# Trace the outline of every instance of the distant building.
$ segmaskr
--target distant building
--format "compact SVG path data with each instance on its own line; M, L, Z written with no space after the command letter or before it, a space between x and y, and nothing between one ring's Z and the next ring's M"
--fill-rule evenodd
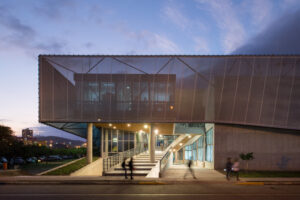
M32 130L28 128L24 129L22 131L22 136L23 140L28 140L33 138L33 130Z

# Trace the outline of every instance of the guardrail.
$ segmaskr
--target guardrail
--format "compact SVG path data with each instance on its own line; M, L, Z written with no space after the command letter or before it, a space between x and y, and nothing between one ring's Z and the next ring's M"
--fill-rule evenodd
M145 147L138 147L122 152L118 153L112 156L107 157L103 159L103 172L109 171L110 169L116 165L121 163L122 161L123 163L124 158L129 158L136 155L141 153L147 151L147 148Z

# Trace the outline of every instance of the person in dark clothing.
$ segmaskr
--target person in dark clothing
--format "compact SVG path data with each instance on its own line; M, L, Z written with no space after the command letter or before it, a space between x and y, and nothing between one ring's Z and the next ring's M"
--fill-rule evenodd
M131 157L128 165L129 167L130 172L131 174L130 175L132 180L133 178L133 157Z
M226 179L229 180L230 178L230 174L232 169L232 165L231 158L229 157L227 158L226 167Z
M125 172L125 179L128 179L127 174L126 162L126 158L125 157L122 163L122 167Z
M187 172L185 173L184 178L185 178L188 173L191 173L194 179L197 179L192 168L193 163L192 159L190 159L187 164L188 168Z

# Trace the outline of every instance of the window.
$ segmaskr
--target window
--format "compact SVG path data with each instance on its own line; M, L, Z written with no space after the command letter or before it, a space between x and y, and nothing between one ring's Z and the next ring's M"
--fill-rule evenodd
M98 102L99 100L99 86L98 82L84 82L83 99L84 101L91 102Z
M211 162L213 162L213 129L209 129L211 130L207 131L206 136L206 161Z

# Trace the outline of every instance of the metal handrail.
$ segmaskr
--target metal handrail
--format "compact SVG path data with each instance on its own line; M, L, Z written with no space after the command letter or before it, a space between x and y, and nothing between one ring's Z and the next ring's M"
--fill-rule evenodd
M133 148L123 152L118 153L112 156L107 157L103 159L103 172L107 172L108 171L113 167L123 162L124 158L129 158L136 155L141 153L147 151L147 148L142 146L134 148Z

